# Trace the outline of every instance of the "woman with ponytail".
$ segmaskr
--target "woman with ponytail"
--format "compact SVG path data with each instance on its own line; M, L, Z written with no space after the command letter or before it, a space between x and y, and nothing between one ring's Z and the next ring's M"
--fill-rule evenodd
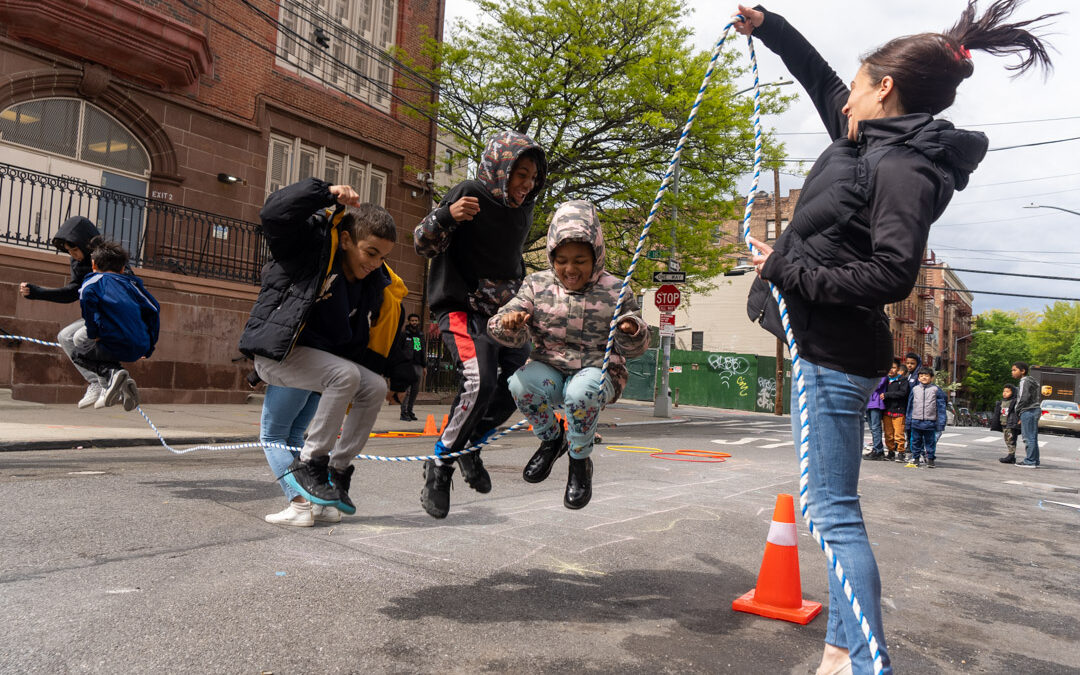
M970 0L957 23L944 33L926 33L894 39L863 57L853 81L846 86L806 39L777 14L741 6L734 26L739 33L756 37L777 54L808 93L833 141L807 174L793 219L772 248L751 238L759 253L751 259L759 275L748 298L748 314L773 334L784 337L778 310L765 280L781 290L799 349L810 424L808 494L810 516L839 561L862 608L858 617L829 565L830 602L824 652L818 674L892 672L882 624L880 579L863 521L857 492L862 436L861 419L871 391L890 365L894 347L883 305L905 299L914 287L931 225L943 212L956 190L962 190L987 149L987 138L933 117L952 105L958 85L973 74L972 51L1020 56L1019 62L1005 66L1019 74L1038 66L1050 68L1045 42L1026 29L1055 15L1006 24L1020 0L997 0L978 18L975 0ZM800 442L800 415L791 416L797 448ZM873 652L861 626L866 621L877 648Z

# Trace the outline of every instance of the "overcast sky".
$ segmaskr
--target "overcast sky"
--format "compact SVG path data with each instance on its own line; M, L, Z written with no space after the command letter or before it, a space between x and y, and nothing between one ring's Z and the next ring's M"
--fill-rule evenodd
M1023 209L1031 203L1080 211L1080 140L990 153L973 175L969 188L956 194L943 217L933 226L929 242L938 260L957 268L1080 278L1080 216L1048 208ZM973 51L975 74L961 85L954 106L940 115L959 126L985 132L993 148L1080 136L1080 9L1073 0L1029 0L1013 17L1021 19L1070 8L1073 12L1057 19L1045 36L1057 50L1051 54L1056 68L1047 81L1036 71L1011 81L1003 66L1012 60ZM858 68L859 56L892 38L913 33L944 30L955 22L966 3L961 0L898 0L886 3L789 0L775 0L765 6L783 15L810 40L846 82ZM780 133L790 157L815 158L829 143L810 101L804 95L786 114L767 119L762 123ZM972 291L997 291L1080 299L1080 282L1014 278L961 272L959 276ZM696 26L695 45L703 50L710 49L738 5L701 0L688 0L688 25ZM975 313L996 309L1040 311L1053 300L975 293ZM762 47L757 52L762 83L788 76L779 59ZM447 18L471 15L470 0L447 0ZM801 186L800 176L782 176L782 192ZM739 36L733 47L746 54L745 40ZM1074 119L1040 122L1032 121L1067 117ZM771 178L762 188L772 191Z

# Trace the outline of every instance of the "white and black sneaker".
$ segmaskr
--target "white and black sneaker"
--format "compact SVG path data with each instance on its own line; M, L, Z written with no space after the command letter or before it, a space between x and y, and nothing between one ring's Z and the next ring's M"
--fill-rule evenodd
M104 391L104 407L110 407L116 404L122 397L124 387L129 377L128 371L121 369L117 369L112 372L107 386Z
M83 397L78 401L77 406L80 410L94 405L103 392L101 384L97 382L94 382L89 384Z

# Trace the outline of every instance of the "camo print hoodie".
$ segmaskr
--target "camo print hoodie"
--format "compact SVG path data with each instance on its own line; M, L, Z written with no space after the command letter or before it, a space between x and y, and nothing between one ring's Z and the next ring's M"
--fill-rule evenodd
M414 246L417 253L432 260L428 286L429 301L433 312L440 314L457 311L473 311L489 317L517 291L525 272L521 252L532 225L532 214L536 196L544 187L547 170L545 154L542 148L528 137L513 131L504 131L492 138L484 152L476 179L462 182L449 191L438 206L414 229ZM537 175L533 189L519 207L512 207L507 200L507 187L514 162L526 154L537 164ZM449 206L465 196L477 197L481 211L468 221L458 222L450 215Z
M488 322L488 333L499 343L513 347L524 345L531 333L533 347L530 358L545 363L568 375L587 367L601 368L611 321L617 304L622 280L604 270L605 250L602 230L594 206L586 201L572 201L560 205L554 214L547 235L548 262L553 261L555 249L564 242L585 242L592 247L595 258L592 275L581 291L568 291L551 268L526 277L517 295L500 309ZM647 324L636 314L638 308L634 297L628 293L624 301L624 313L618 320L630 319L637 324L637 331L631 335L616 329L608 373L615 390L613 401L619 398L627 380L626 359L640 356L647 349L649 333ZM531 315L527 324L512 332L502 326L501 318L509 312L524 311Z

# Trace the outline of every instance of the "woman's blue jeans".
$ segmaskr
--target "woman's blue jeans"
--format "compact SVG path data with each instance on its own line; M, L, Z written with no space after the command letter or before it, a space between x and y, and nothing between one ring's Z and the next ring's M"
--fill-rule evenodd
M269 465L289 501L300 495L281 478L294 459L299 456L299 450L304 444L305 432L317 409L321 395L317 392L287 387L268 385L265 392L261 418L260 441L264 443L280 443L299 449L293 452L279 448L263 447Z
M592 452L599 413L607 402L613 398L614 392L610 379L605 380L604 397L600 395L601 369L589 366L568 377L547 364L537 361L530 361L511 375L508 381L510 391L519 410L531 422L535 435L543 441L552 440L558 437L559 431L555 417L556 408L562 404L567 422L567 437L570 455L578 460L586 457Z
M817 530L833 550L839 561L876 639L885 673L892 673L883 631L880 576L864 525L857 491L863 438L864 413L871 393L880 379L855 376L819 366L802 359L801 368L806 387L806 399L810 423L808 488L809 512ZM873 658L859 622L829 561L826 561L830 598L825 642L849 650L854 673L873 673ZM797 453L800 447L801 420L797 408L791 417ZM798 401L798 380L792 377L792 402Z

